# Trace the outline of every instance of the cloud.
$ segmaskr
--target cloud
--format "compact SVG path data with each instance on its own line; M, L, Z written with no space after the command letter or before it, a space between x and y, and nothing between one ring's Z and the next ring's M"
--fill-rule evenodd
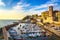
M24 11L24 7L26 7L30 6L30 4L26 4L26 3L23 4L22 2L18 2L14 7L13 5L13 9L9 10L3 10L5 9L1 10L0 8L0 19L10 19L14 20L15 19L19 20L26 16L26 15L29 13Z
M28 11L29 15L33 15L36 14L41 15L41 12L46 11L46 9L40 10L31 9Z
M59 6L60 0L49 0L51 1L47 2L47 4L51 4L51 3L55 5L53 5L54 9L55 10L60 10L60 4Z
M32 6L32 9L31 6L32 5L20 2L18 2L17 5L16 4L13 8L14 10L18 10L19 11L24 13L22 14L26 13L26 14L30 15L35 14L42 14L40 13L46 10L47 9L40 10L36 10L39 9L44 8L49 6L50 5L54 5L52 4L44 4L37 6ZM27 8L27 12L25 9L25 8ZM29 10L28 8L29 6L30 8ZM28 14L28 13L29 13L30 14Z
M24 12L19 12L15 10L0 10L0 19L5 19L9 20L7 19L17 20L15 19L19 20L26 16L25 14L21 14Z
M32 7L30 10L28 10L31 15L34 14L41 14L41 12L49 10L48 9L48 7L52 5L52 6L56 6L58 4L46 4L48 3L37 6Z
M41 12L48 10L48 7L52 5L52 6L55 6L56 7L58 5L57 3L53 3L51 1L47 1L45 4L42 4L37 6L33 6L31 7L30 4L22 3L22 2L18 2L17 5L13 7L14 9L22 11L24 13L28 14L28 15L32 15L32 14L41 14ZM27 9L27 11L25 11L25 8L30 7L30 9ZM56 8L55 8L56 9ZM29 14L28 13L29 13Z
M40 9L48 7L51 5L52 5L52 6L56 4L41 4L43 5L35 6L32 8L34 9L37 10L35 9Z
M60 0L50 0L51 2L56 3L54 2L59 2Z
M47 11L49 6L51 5L55 7L53 8L56 9L60 9L60 6L56 3L52 3L54 2L49 1L44 4L39 5L37 6L38 5L34 6L29 5L31 4L24 3L22 1L18 2L15 6L14 5L12 10L0 10L0 19L21 19L27 15L40 14L42 13L40 12ZM27 8L27 12L26 10ZM57 7L58 7L59 8L57 8ZM25 8L26 8L26 9L25 10ZM31 9L28 9L29 8ZM2 14L1 15L1 13L2 13Z
M23 10L25 8L30 6L30 4L22 3L23 2L18 2L17 5L16 5L12 8L18 10Z
M44 4L37 6L38 10L40 8L45 8L51 6L57 6L58 4L57 3L53 3L50 1L49 1Z
M41 12L46 11L48 11L48 7L51 6L55 7L54 8L54 10L60 10L60 5L57 4L59 3L55 3L53 2L49 1L44 4L38 5L39 6L34 6L29 10L28 10L31 15L34 14L41 14Z
M5 6L5 3L3 2L1 1L3 0L0 0L0 6Z

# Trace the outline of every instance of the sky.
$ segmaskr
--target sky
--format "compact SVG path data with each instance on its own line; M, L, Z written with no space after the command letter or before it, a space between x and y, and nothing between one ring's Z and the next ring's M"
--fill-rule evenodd
M40 16L41 12L46 11L47 11L49 6L52 5L54 8L54 10L60 10L60 0L0 0L0 19L18 19L16 20L20 19L19 20L26 16L27 15L39 14Z

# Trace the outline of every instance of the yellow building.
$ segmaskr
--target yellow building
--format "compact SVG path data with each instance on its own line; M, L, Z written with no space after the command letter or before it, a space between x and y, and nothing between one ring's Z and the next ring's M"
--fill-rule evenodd
M56 13L57 21L60 22L60 11L59 11L57 12Z
M31 19L35 19L32 21L36 20L37 22L48 23L46 22L50 23L54 23L52 22L59 23L60 23L60 11L56 10L53 10L53 6L49 6L49 10L41 13L41 15L33 14L35 15L30 16Z
M56 21L57 23L60 22L60 11L56 10L53 10L53 6L49 6L49 11L42 12L41 17L42 15L43 23L49 22L50 23L51 23Z
M43 23L49 22L50 23L54 22L53 21L53 15L52 17L53 13L53 7L51 5L49 8L49 11L42 12L42 15Z

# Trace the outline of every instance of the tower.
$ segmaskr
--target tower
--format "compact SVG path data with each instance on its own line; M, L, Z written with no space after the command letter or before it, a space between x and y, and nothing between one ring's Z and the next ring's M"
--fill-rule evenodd
M51 17L53 13L53 6L49 6L49 16Z
M49 23L52 23L53 21L53 6L49 6L49 15L48 19Z

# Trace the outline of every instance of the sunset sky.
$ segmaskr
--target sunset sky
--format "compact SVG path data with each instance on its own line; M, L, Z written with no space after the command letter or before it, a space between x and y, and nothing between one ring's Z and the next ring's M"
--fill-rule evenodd
M27 15L38 14L42 14L40 13L49 9L47 8L51 5L53 5L54 9L55 10L60 10L60 0L0 0L0 19L21 19Z

